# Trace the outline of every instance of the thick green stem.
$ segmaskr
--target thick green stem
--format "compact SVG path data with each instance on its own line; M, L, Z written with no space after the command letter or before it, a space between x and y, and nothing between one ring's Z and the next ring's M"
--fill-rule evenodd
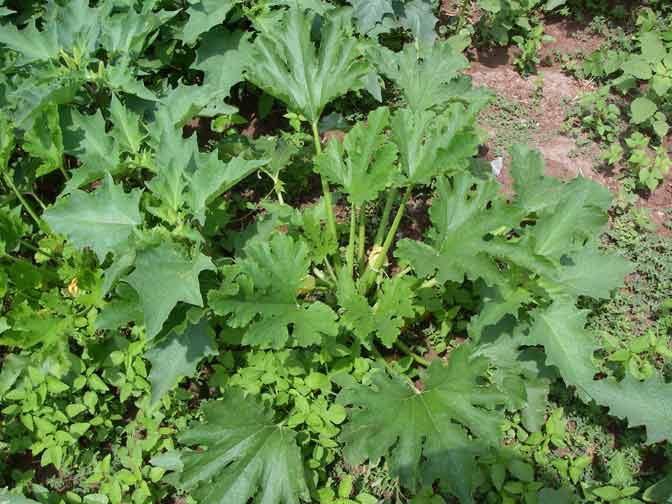
M362 288L362 293L366 293L369 289L374 280L376 275L383 264L394 239L404 213L406 204L410 197L412 187L408 187L402 198L394 219L381 248L373 260L369 262L368 266L360 284Z
M387 227L394 202L398 195L398 189L395 188L388 191L384 208L380 223L377 230L374 240L374 246L378 246L382 243Z
M365 258L366 238L366 208L362 207L360 210L359 222L358 245L358 250L357 254L358 260L358 269L360 273L363 271L364 262Z
M334 283L338 283L338 281L333 268L330 263L328 259L328 258L325 257L324 262L327 270L332 279L333 279Z
M404 342L398 339L395 343L395 346L405 354L412 358L415 362L427 368L430 364L430 362L411 350Z
M49 234L49 229L45 222L40 219L27 201L22 194L15 185L12 179L8 174L4 174L4 180L8 187L13 191L23 207L35 222L38 226L45 234Z
M358 211L353 203L351 210L350 226L349 235L349 239L346 254L346 262L348 273L352 276L354 269L355 241L356 235L357 219L357 215Z
M46 210L47 206L45 204L35 192L31 192L29 193L25 193L28 194L39 204L42 209L42 210Z
M321 182L325 204L327 215L327 224L329 233L333 236L334 240L338 243L338 237L335 220L334 212L331 199L331 195L328 182L325 177L321 174ZM318 129L317 122L313 122L311 126L312 126L313 137L316 155L320 155L322 152ZM338 265L338 255L337 254L336 259Z

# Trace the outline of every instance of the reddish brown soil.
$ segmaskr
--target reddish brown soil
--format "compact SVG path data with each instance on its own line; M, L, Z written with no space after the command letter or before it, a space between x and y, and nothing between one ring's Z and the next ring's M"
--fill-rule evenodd
M581 27L567 20L546 23L546 32L554 37L555 41L545 45L537 76L522 77L511 64L516 54L516 48L499 48L481 49L471 52L472 66L467 72L472 78L475 85L487 86L499 96L510 102L518 103L529 115L535 126L529 143L544 155L547 174L563 179L569 179L579 175L589 178L603 184L615 193L619 190L618 169L613 174L601 169L598 157L600 147L591 142L578 148L576 140L565 135L561 131L569 106L583 94L594 89L592 82L578 80L564 73L553 57L554 53L573 54L580 52L589 54L601 45L600 38L582 31ZM668 217L664 210L672 207L672 172L653 194L641 197L638 205L650 209L653 221L658 224L661 233L671 232L664 225ZM509 192L511 180L507 173L509 160L505 159L504 167L499 177L504 192ZM672 151L672 133L667 143L668 151ZM491 145L486 145L484 152L492 152ZM493 154L484 154L487 159L493 159ZM505 123L500 128L508 128ZM496 131L488 131L493 136Z

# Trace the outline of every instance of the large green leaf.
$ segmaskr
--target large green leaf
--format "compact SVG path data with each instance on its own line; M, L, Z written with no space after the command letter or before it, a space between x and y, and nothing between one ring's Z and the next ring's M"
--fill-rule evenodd
M374 462L384 456L393 475L400 477L404 485L414 490L423 482L429 484L438 479L443 488L458 496L462 502L473 502L471 495L476 469L475 459L484 445L496 445L499 441L499 429L504 417L491 409L503 402L503 396L491 388L479 384L488 367L488 359L471 359L468 347L462 346L452 352L447 367L435 360L421 378L424 387L419 391L403 376L386 372L380 369L371 376L371 385L355 385L345 388L339 395L339 402L352 407L350 421L344 425L340 440L345 444L344 453L347 463L358 466L367 460ZM478 437L473 440L468 433Z
M86 55L94 51L100 34L101 12L100 8L90 8L87 0L72 0L61 6L55 2L49 4L44 16L44 29L40 31L36 26L35 20L31 20L25 29L19 30L10 24L0 25L0 43L16 51L20 56L17 64L22 65L58 58L61 50L73 55L76 47L80 55Z
M107 52L116 55L132 56L139 55L147 45L153 41L156 36L156 30L180 12L159 10L157 13L152 10L156 2L145 2L140 12L131 6L124 12L117 12L106 18L103 24L103 30L101 44Z
M319 48L311 42L311 29L315 16L296 7L288 9L271 29L264 27L254 46L254 54L247 73L248 79L269 94L284 102L290 110L300 113L311 123L317 122L325 106L334 99L352 90L361 88L363 79L369 71L368 64L362 59L358 41L347 33L345 16L334 15L323 20Z
M87 183L102 177L108 172L114 174L118 173L120 164L121 154L118 141L114 136L107 133L104 119L100 110L92 115L84 115L73 109L66 118L69 122L64 131L64 143L66 152L76 157L84 164L72 172L72 178L66 185L66 193Z
M629 263L619 256L599 252L597 238L606 224L606 209L611 201L608 192L595 183L579 178L558 187L538 173L544 168L538 157L518 152L514 188L525 187L521 197L508 202L499 192L495 179L479 179L467 173L456 174L451 181L443 177L437 181L437 195L429 212L433 227L429 232L430 244L403 239L398 245L396 255L411 264L420 276L436 275L439 282L483 279L490 286L507 286L515 291L518 277L508 269L515 268L529 272L543 279L543 286L551 295L566 294L608 298L611 290L622 285L624 276L630 271ZM532 181L547 198L547 205L526 185ZM536 220L536 225L521 226L523 219L532 214ZM507 236L509 231L515 231L515 237Z
M21 214L22 207L20 205L13 209L5 206L0 206L0 256L10 252L14 252L18 249L21 238L29 233L31 228L23 220Z
M222 401L210 402L203 407L204 422L193 426L179 438L183 444L203 446L204 452L188 451L181 454L182 467L178 474L179 486L189 491L200 502L212 504L246 504L251 500L265 504L297 504L301 501L310 501L310 496L305 478L301 451L297 445L294 431L274 422L272 410L266 408L255 398L245 397L241 389L229 389Z
M145 358L151 362L152 366L149 378L152 385L151 402L153 405L160 400L162 396L178 384L181 378L193 376L196 372L199 362L206 357L218 355L216 344L214 340L214 333L207 319L199 317L195 320L188 319L183 326L172 329L162 340L145 353Z
M241 31L231 32L222 27L214 29L203 36L200 42L195 63L192 68L203 71L204 75L204 85L212 87L217 96L228 97L231 87L243 80L243 71L251 60L252 46L249 41L249 33Z
M492 240L487 240L488 235L503 227L510 228L516 226L525 213L512 205L507 205L497 197L499 187L494 179L479 180L468 174L462 173L455 176L452 183L446 178L440 178L437 182L438 197L434 200L430 211L430 215L433 225L429 235L434 246L406 239L400 242L396 252L397 256L411 263L418 275L423 277L432 275L436 271L438 280L443 283L447 281L462 282L466 277L472 281L482 277L490 286L506 282L506 276L500 269L491 252Z
M477 153L480 140L475 128L476 110L466 109L460 104L452 104L445 114L437 114L431 111L413 111L406 108L397 110L392 119L392 137L399 150L401 161L401 168L408 184L429 184L434 177L465 169L469 164L471 158Z
M19 31L13 24L9 23L0 26L0 43L18 52L21 56L19 63L24 64L52 59L58 56L59 46L54 32L40 32L37 28L34 20L25 28Z
M15 146L14 132L10 123L4 112L0 109L0 174L4 173L7 169L9 164L10 158Z
M36 170L36 176L42 176L63 167L63 162L64 150L62 133L59 121L58 107L51 105L42 110L40 115L36 119L32 128L25 133L24 140L23 149L34 157L40 159L41 163Z
M609 407L611 414L626 419L631 427L646 426L648 443L654 443L672 439L672 384L667 384L657 375L644 382L640 382L629 375L619 383L611 379L595 380L598 369L593 363L592 357L597 348L592 335L585 328L587 312L577 310L572 302L561 300L555 302L545 310L540 309L535 312L533 326L530 330L530 343L544 346L548 364L556 366L565 382L576 387L582 397Z
M336 139L331 140L324 152L315 159L317 171L331 181L341 186L351 203L359 208L366 202L376 199L379 193L387 187L399 175L396 166L397 149L393 143L388 140L385 131L389 123L389 109L382 107L369 114L366 124L359 122L345 137L343 143Z
M237 276L233 285L227 282L220 290L211 292L209 297L210 305L217 314L227 316L227 323L232 327L245 329L242 343L267 348L282 348L286 346L307 346L320 343L323 336L335 337L338 330L335 313L325 304L318 301L303 303L298 299L300 291L306 281L310 264L309 249L305 242L293 240L290 236L283 234L274 234L270 241L252 240L244 248L244 258L237 261ZM292 326L291 339L289 330Z
M148 338L154 338L161 330L164 323L179 301L202 307L203 301L200 290L199 275L203 270L215 270L212 260L200 253L196 253L193 258L188 257L178 246L170 242L163 242L161 245L138 252L135 262L135 270L124 279L137 291L141 301Z
M436 39L436 35L435 26L438 20L434 14L435 4L429 0L407 0L403 4L399 2L394 4L398 14L400 24L411 33L413 37L418 43L426 47L431 47L434 43Z
M385 16L394 14L393 4L392 0L347 0L353 6L353 15L357 22L357 27L360 33L367 34L374 28L374 26L381 22Z
M121 145L127 150L134 153L138 153L146 134L142 130L141 121L139 116L125 107L113 93L110 105L110 116L114 126L114 131Z
M183 42L190 45L195 43L200 35L217 25L223 22L228 14L240 0L191 0L189 3L191 4L187 11L189 18L187 22L183 28L182 37Z
M7 490L3 489L0 489L0 504L38 504L36 500L29 499L20 495L9 494Z
M142 221L139 206L141 191L136 189L126 194L121 184L116 185L108 173L101 187L90 193L78 190L73 191L70 195L60 199L44 212L44 219L55 232L65 235L75 247L90 247L102 262L108 253L124 247Z
M183 138L180 129L169 126L161 135L155 160L156 176L145 184L160 200L162 206L169 209L168 213L153 210L156 214L170 221L175 219L177 213L185 204L201 224L204 222L207 204L269 161L263 159L255 160L246 160L241 157L234 158L227 163L220 160L218 151L199 153L195 134L187 139Z
M227 191L243 179L268 162L264 159L252 160L247 160L241 157L237 157L226 163L219 160L218 153L215 151L208 154L200 154L198 168L189 177L189 186L186 199L191 211L201 224L204 224L206 206L216 197Z
M187 183L186 174L196 170L196 162L198 150L196 135L192 135L189 139L184 139L179 129L169 128L163 131L156 153L155 162L156 175L146 183L150 191L155 194L162 204L171 210L174 216L184 203L184 193Z
M417 112L444 106L448 102L459 97L456 93L459 88L454 87L461 71L469 67L469 62L463 55L456 52L448 42L442 42L420 52L414 44L406 44L402 51L397 53L391 53L392 61L385 62L386 73L401 90L410 109Z

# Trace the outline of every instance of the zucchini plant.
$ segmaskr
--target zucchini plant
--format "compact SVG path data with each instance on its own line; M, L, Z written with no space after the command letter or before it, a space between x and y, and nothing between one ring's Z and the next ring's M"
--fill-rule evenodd
M148 419L178 399L180 381L207 372L209 392L189 421L176 421L177 437L162 443L144 471L133 457L133 472L145 503L144 477L152 478L199 502L228 504L309 502L319 496L337 455L350 467L382 460L407 495L441 494L474 503L485 467L494 460L510 460L503 444L506 416L519 411L528 430L541 431L550 384L558 378L576 389L579 399L601 405L633 427L645 427L650 444L671 438L671 387L655 374L645 379L601 377L592 359L597 343L585 327L587 312L577 307L584 298L606 299L631 269L627 260L601 251L598 239L606 224L611 198L607 189L581 177L565 183L545 175L540 154L520 145L511 150L514 195L504 195L486 165L476 159L481 137L476 118L491 97L461 73L469 63L448 41L420 44L410 41L396 52L355 35L351 8L316 10L293 5L272 10L272 18L253 18L254 38L217 27L232 10L204 0L192 2L179 33L185 47L201 40L194 64L205 73L202 85L179 85L145 108L133 106L132 92L112 88L91 99L69 99L38 108L44 119L25 126L0 115L0 171L23 211L2 207L3 257L9 269L30 261L16 253L31 247L50 255L50 240L87 264L87 281L69 278L67 290L53 288L49 304L14 286L17 303L3 311L0 343L20 353L36 347L65 363L55 386L73 384L71 344L78 323L91 329L75 338L80 347L109 337L138 338L127 363L142 379L135 385L118 384ZM231 106L222 101L237 80L284 105L296 126L297 146L269 138L240 141L235 150L207 150L181 128L189 115L230 114ZM371 78L399 92L397 105L375 107L341 136L323 142L319 125L334 102L372 90ZM257 171L271 176L276 196L245 229L234 231L230 196ZM40 212L17 186L16 158L25 154L37 160L37 176L63 172L63 191ZM301 159L319 181L321 196L307 207L284 200L281 180ZM459 313L463 324L449 327L450 351L435 359L412 350L428 321L449 321ZM429 222L419 241L406 235L409 206L423 193L429 196ZM127 502L106 461L91 484L104 481L113 502ZM27 376L18 359L5 379L2 392ZM54 330L26 323L30 313L47 313ZM73 459L54 442L46 463ZM25 56L26 49L3 34L0 41ZM140 347L151 368L148 374L135 360ZM34 220L33 246L22 213ZM233 75L221 75L221 64L231 65ZM34 147L37 139L48 142L49 150ZM59 163L66 152L78 163ZM66 310L55 303L68 293ZM216 110L203 99L219 100ZM17 418L29 413L15 406Z

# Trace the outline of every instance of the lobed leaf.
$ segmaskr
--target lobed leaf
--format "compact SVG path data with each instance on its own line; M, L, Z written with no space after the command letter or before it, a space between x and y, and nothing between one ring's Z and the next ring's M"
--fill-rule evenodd
M44 219L55 232L65 235L74 246L79 248L90 247L102 263L109 252L116 252L126 247L135 231L143 223L139 207L141 191L134 189L129 193L125 193L121 184L115 185L112 178L108 173L101 187L90 193L79 190L73 191L70 195L60 199L43 213Z
M315 158L316 170L328 179L342 187L350 202L358 208L368 201L373 200L399 176L396 167L397 150L394 144L388 141L385 131L389 123L389 109L382 107L370 112L366 125L359 123L346 134L342 144L338 139L332 139L323 153Z
M301 501L309 501L310 497L304 474L303 462L294 431L273 422L273 412L255 398L245 397L241 389L228 389L223 401L209 402L203 408L204 419L202 423L194 425L178 439L185 444L205 447L203 452L190 451L181 453L182 468L178 473L179 486L188 491L201 502L216 504L246 504L252 499L263 504L297 504Z
M193 258L188 257L173 243L164 241L161 245L145 250L139 251L136 258L134 271L123 279L135 289L139 296L142 305L148 340L154 338L161 330L171 311L180 301L202 307L203 303L198 276L202 271L215 269L211 260L200 252L195 254Z
M442 488L452 493L466 503L473 502L471 494L476 474L476 457L487 444L496 445L500 436L499 429L504 417L491 409L503 401L503 396L492 389L479 384L479 380L488 367L487 359L471 359L467 346L461 346L453 351L446 367L436 359L421 377L423 388L419 391L403 377L378 369L371 377L371 385L356 384L344 389L339 395L338 402L351 406L350 421L345 424L339 439L345 444L344 453L347 463L358 466L368 460L374 463L384 456L393 476L400 476L403 485L415 491L422 483L429 485L438 479ZM480 442L470 438L469 431L478 436Z
M254 53L247 69L247 79L266 92L285 103L290 110L301 114L312 123L317 123L325 106L334 99L350 91L361 88L363 79L369 71L367 63L361 57L358 41L347 33L344 16L333 15L323 20L319 48L311 42L311 29L315 15L295 7L287 10L272 29L264 27L254 44Z
M646 426L648 443L655 443L672 439L672 384L667 384L657 375L642 383L629 375L619 383L612 379L596 380L597 368L593 363L592 357L597 348L592 335L585 328L587 312L576 309L573 303L565 300L557 300L549 308L537 310L534 315L534 323L530 330L529 338L532 344L544 345L547 363L556 366L565 382L576 387L581 396L610 408L610 414L627 419L630 427Z

